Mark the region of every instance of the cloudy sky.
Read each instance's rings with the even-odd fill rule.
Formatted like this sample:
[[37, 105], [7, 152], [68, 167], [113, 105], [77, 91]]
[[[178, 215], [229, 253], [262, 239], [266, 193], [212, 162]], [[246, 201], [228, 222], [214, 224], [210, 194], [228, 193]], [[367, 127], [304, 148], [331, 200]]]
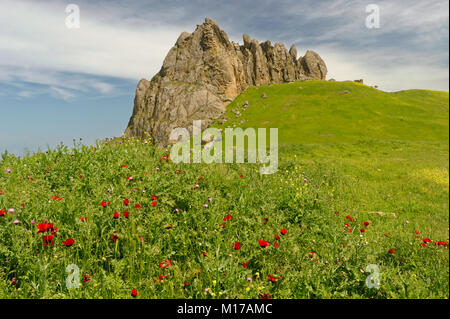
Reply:
[[[328, 77], [343, 80], [363, 79], [368, 85], [378, 85], [381, 90], [392, 91], [416, 88], [449, 91], [449, 2], [445, 0], [399, 0], [379, 1], [335, 0], [331, 1], [303, 0], [231, 0], [225, 1], [201, 0], [129, 1], [119, 0], [81, 1], [45, 0], [0, 0], [0, 152], [7, 150], [14, 153], [22, 153], [26, 150], [35, 151], [39, 147], [43, 150], [62, 142], [70, 146], [74, 138], [82, 138], [87, 144], [101, 138], [122, 135], [131, 114], [135, 89], [139, 78], [151, 78], [159, 69], [166, 54], [182, 31], [192, 31], [208, 17], [214, 19], [228, 34], [230, 39], [242, 43], [242, 34], [246, 33], [261, 41], [283, 42], [287, 46], [295, 44], [301, 56], [308, 48], [317, 51], [326, 62], [329, 72]], [[66, 7], [72, 3], [78, 5], [80, 12], [80, 28], [69, 29], [66, 25]], [[366, 6], [375, 3], [380, 11], [380, 28], [366, 28]]]

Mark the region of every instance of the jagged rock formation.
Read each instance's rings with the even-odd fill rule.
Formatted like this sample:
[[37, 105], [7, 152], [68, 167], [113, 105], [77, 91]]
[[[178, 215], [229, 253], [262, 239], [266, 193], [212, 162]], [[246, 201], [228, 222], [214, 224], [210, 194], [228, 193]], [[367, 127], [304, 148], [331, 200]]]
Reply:
[[297, 50], [294, 45], [288, 51], [281, 42], [272, 46], [270, 41], [260, 43], [247, 35], [243, 36], [244, 45], [229, 41], [227, 34], [211, 19], [206, 18], [205, 23], [198, 25], [194, 33], [183, 32], [167, 55], [160, 71], [151, 81], [142, 79], [137, 86], [133, 113], [125, 132], [125, 136], [136, 136], [142, 138], [148, 135], [159, 145], [166, 145], [174, 141], [169, 141], [170, 132], [177, 127], [192, 129], [192, 121], [201, 119], [206, 127], [215, 119], [224, 113], [226, 105], [250, 86], [314, 79], [325, 80], [327, 71], [326, 65], [317, 53], [308, 50], [303, 57], [297, 59]]

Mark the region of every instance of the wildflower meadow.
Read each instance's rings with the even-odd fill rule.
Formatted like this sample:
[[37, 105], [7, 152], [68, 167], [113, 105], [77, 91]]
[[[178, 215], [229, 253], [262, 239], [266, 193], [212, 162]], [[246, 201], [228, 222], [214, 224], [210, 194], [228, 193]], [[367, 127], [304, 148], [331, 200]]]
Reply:
[[[232, 299], [238, 298], [273, 299], [314, 298], [448, 298], [449, 285], [448, 216], [448, 145], [435, 141], [374, 140], [339, 143], [294, 144], [282, 134], [278, 172], [267, 175], [259, 174], [260, 164], [208, 164], [172, 163], [169, 149], [155, 147], [150, 140], [116, 138], [103, 140], [90, 147], [76, 142], [73, 147], [63, 146], [20, 157], [4, 152], [0, 161], [0, 298], [159, 298]], [[278, 90], [299, 91], [294, 85], [266, 88], [269, 98]], [[304, 91], [318, 89], [319, 83], [303, 84]], [[355, 97], [361, 87], [351, 84]], [[250, 95], [241, 97], [256, 103]], [[287, 131], [280, 123], [280, 134]]]

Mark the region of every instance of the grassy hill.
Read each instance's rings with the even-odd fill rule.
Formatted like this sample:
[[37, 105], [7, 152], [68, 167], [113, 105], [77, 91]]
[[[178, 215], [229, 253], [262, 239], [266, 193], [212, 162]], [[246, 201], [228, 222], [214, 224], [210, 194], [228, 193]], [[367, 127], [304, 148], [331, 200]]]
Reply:
[[[280, 167], [275, 175], [259, 175], [259, 164], [175, 164], [167, 158], [167, 153], [145, 141], [118, 139], [98, 142], [94, 147], [77, 145], [73, 148], [63, 147], [19, 158], [4, 153], [0, 162], [0, 298], [131, 298], [132, 288], [137, 290], [137, 298], [449, 298], [448, 193], [448, 93], [417, 90], [389, 93], [351, 82], [325, 82], [314, 81], [250, 88], [228, 106], [226, 126], [255, 127], [279, 127]], [[379, 271], [379, 289], [371, 288], [366, 283], [375, 265]], [[67, 277], [80, 288], [68, 289], [66, 284]], [[239, 107], [243, 116], [236, 118], [231, 110]], [[244, 101], [250, 102], [246, 111], [241, 108]]]
[[[412, 90], [388, 93], [362, 84], [349, 81], [343, 82], [310, 81], [250, 88], [229, 105], [225, 117], [229, 120], [223, 125], [216, 124], [217, 127], [278, 127], [282, 163], [293, 159], [307, 166], [334, 172], [340, 176], [337, 189], [342, 207], [367, 211], [392, 212], [403, 218], [416, 221], [427, 220], [427, 227], [447, 238], [447, 228], [441, 225], [448, 225], [449, 147], [449, 92], [421, 90]], [[245, 111], [242, 106], [246, 100], [250, 104]], [[237, 118], [233, 112], [237, 110], [243, 115]], [[261, 98], [264, 92], [268, 98]]]
[[[284, 144], [319, 144], [350, 143], [365, 140], [427, 141], [443, 142], [448, 140], [449, 96], [447, 92], [439, 92], [420, 90], [413, 90], [390, 93], [385, 92], [354, 82], [338, 82], [313, 81], [309, 82], [296, 82], [289, 84], [273, 85], [265, 87], [252, 87], [238, 97], [227, 108], [226, 117], [231, 119], [223, 126], [231, 126], [235, 124], [242, 127], [279, 127], [280, 142]], [[238, 118], [232, 113], [232, 109], [239, 110], [243, 115]], [[249, 107], [244, 112], [242, 106], [245, 101], [249, 101]], [[268, 96], [264, 99], [260, 96], [264, 93]], [[247, 121], [242, 125], [238, 124], [243, 120]]]

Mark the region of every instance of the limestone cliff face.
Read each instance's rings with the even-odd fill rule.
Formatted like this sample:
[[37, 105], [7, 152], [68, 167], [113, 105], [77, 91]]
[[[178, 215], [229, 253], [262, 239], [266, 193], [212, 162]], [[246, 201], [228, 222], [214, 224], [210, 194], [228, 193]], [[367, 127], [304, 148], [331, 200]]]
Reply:
[[207, 18], [203, 24], [198, 26], [193, 33], [183, 32], [167, 55], [160, 71], [151, 81], [142, 79], [137, 86], [133, 113], [125, 132], [125, 136], [145, 137], [149, 135], [156, 144], [166, 145], [174, 141], [169, 141], [170, 132], [177, 127], [184, 127], [192, 131], [192, 120], [201, 120], [206, 127], [224, 112], [226, 105], [250, 86], [312, 79], [325, 80], [327, 71], [326, 65], [317, 53], [308, 50], [303, 57], [297, 59], [297, 51], [294, 45], [288, 51], [281, 42], [273, 45], [268, 41], [261, 43], [247, 35], [243, 36], [244, 45], [229, 41], [227, 34], [212, 20]]

